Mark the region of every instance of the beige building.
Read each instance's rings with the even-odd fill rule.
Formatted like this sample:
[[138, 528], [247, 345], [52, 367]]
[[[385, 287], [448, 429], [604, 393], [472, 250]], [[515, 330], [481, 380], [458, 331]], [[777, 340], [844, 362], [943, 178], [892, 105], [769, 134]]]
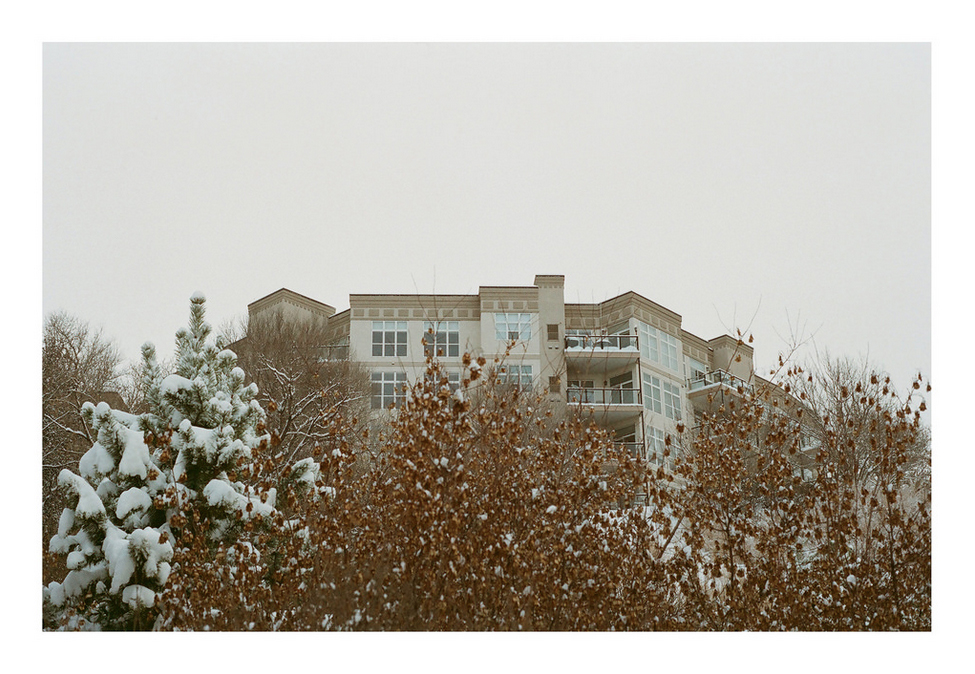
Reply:
[[696, 426], [695, 413], [716, 409], [741, 386], [764, 382], [753, 373], [753, 348], [725, 334], [707, 341], [682, 329], [680, 315], [632, 291], [597, 304], [566, 304], [563, 275], [538, 275], [531, 286], [481, 286], [477, 295], [349, 295], [349, 309], [336, 313], [334, 308], [283, 288], [248, 305], [252, 321], [275, 311], [326, 323], [329, 357], [351, 358], [364, 364], [372, 374], [372, 408], [383, 409], [403, 401], [403, 386], [424, 374], [428, 352], [437, 355], [455, 382], [461, 381], [463, 354], [484, 355], [490, 362], [514, 343], [498, 372], [503, 380], [547, 391], [551, 398], [592, 411], [599, 424], [615, 433], [616, 441], [629, 443], [632, 451], [654, 462], [661, 459], [665, 435]]

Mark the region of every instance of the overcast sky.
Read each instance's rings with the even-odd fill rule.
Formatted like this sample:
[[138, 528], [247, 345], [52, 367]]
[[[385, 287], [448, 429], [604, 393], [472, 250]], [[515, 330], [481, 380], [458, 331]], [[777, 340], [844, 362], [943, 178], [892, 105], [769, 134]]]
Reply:
[[132, 360], [145, 340], [154, 341], [163, 357], [172, 353], [174, 331], [186, 323], [190, 294], [204, 291], [212, 325], [244, 314], [249, 303], [283, 286], [344, 310], [350, 293], [476, 293], [479, 285], [531, 285], [536, 274], [565, 274], [567, 302], [595, 302], [632, 290], [682, 315], [684, 328], [706, 340], [736, 327], [754, 332], [757, 367], [766, 371], [794, 333], [839, 356], [867, 357], [905, 385], [918, 370], [931, 373], [931, 53], [928, 44], [603, 44], [47, 44], [43, 51], [43, 312], [63, 309], [103, 328]]
[[[961, 3], [891, 3], [827, 0], [807, 3], [573, 3], [321, 2], [229, 3], [171, 0], [166, 6], [42, 1], [8, 6], [0, 48], [5, 76], [4, 184], [14, 205], [5, 253], [10, 316], [34, 316], [35, 331], [7, 327], [17, 353], [37, 354], [14, 366], [14, 380], [34, 385], [4, 387], [17, 417], [38, 418], [40, 311], [66, 310], [104, 327], [133, 359], [145, 339], [171, 354], [174, 331], [187, 321], [189, 295], [202, 289], [214, 324], [246, 313], [246, 304], [284, 285], [344, 310], [350, 292], [471, 292], [486, 284], [529, 285], [537, 273], [565, 274], [567, 300], [590, 302], [632, 289], [683, 315], [685, 328], [706, 339], [752, 318], [758, 364], [770, 366], [796, 318], [823, 348], [854, 357], [867, 353], [903, 383], [919, 367], [929, 372], [932, 271], [937, 331], [935, 633], [922, 649], [900, 639], [862, 654], [872, 662], [927, 667], [964, 645], [971, 592], [962, 581], [970, 555], [963, 536], [973, 471], [967, 395], [956, 342], [969, 333], [972, 123], [970, 22]], [[639, 44], [505, 45], [432, 44], [279, 46], [59, 44], [65, 40], [217, 40], [918, 40], [924, 44]], [[40, 468], [31, 451], [13, 451], [12, 475], [29, 469], [35, 478], [3, 493], [11, 513], [33, 503], [33, 517], [12, 519], [11, 540], [37, 540]], [[13, 591], [26, 611], [7, 611], [5, 629], [33, 655], [46, 647], [22, 615], [38, 615], [35, 585], [21, 582]], [[803, 648], [802, 671], [822, 671], [821, 661], [851, 663], [849, 639]], [[607, 649], [579, 650], [569, 636], [563, 649], [527, 649], [543, 667], [560, 654], [567, 663], [605, 663]], [[935, 45], [935, 270], [931, 269], [931, 39]], [[755, 662], [752, 639], [694, 650], [693, 658], [725, 665], [729, 651]], [[658, 660], [686, 666], [687, 650], [647, 640], [632, 643]], [[12, 449], [40, 446], [40, 424], [21, 424]], [[412, 638], [374, 651], [408, 663], [402, 652], [431, 642]], [[280, 665], [281, 649], [244, 647], [248, 660]], [[31, 555], [7, 555], [24, 569], [14, 577], [41, 578]], [[464, 664], [477, 672], [497, 669], [488, 656]], [[43, 131], [43, 194], [38, 193], [38, 146]], [[338, 662], [360, 667], [363, 651], [358, 647]], [[764, 639], [760, 648], [787, 657], [790, 650]], [[80, 672], [99, 660], [74, 658]], [[329, 642], [329, 663], [340, 647]]]

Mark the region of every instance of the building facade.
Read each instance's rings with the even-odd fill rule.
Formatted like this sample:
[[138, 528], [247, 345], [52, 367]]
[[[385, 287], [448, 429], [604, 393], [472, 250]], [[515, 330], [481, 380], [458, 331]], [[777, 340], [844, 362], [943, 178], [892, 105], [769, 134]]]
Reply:
[[697, 425], [696, 416], [705, 411], [715, 411], [727, 395], [762, 380], [753, 373], [753, 348], [739, 339], [725, 335], [706, 340], [683, 330], [680, 315], [632, 291], [599, 303], [566, 304], [563, 275], [537, 275], [532, 286], [481, 286], [477, 295], [350, 294], [348, 310], [336, 313], [334, 308], [283, 288], [247, 306], [251, 322], [280, 310], [290, 317], [322, 322], [326, 332], [325, 358], [351, 358], [365, 365], [372, 378], [372, 409], [383, 409], [402, 403], [405, 386], [425, 374], [427, 354], [436, 355], [454, 383], [461, 381], [463, 354], [482, 355], [490, 362], [507, 352], [498, 369], [500, 380], [545, 391], [550, 398], [592, 413], [598, 424], [614, 433], [617, 442], [626, 443], [633, 453], [655, 463], [663, 460], [664, 437]]

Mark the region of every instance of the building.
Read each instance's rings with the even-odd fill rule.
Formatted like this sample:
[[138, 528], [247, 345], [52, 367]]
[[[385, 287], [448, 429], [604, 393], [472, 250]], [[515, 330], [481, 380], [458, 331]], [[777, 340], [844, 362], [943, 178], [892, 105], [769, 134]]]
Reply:
[[289, 317], [322, 322], [326, 333], [325, 358], [351, 358], [365, 365], [372, 377], [372, 408], [384, 409], [403, 401], [405, 385], [424, 375], [427, 354], [436, 354], [454, 382], [461, 382], [463, 354], [484, 355], [490, 362], [513, 344], [498, 371], [503, 381], [547, 391], [550, 398], [591, 411], [597, 422], [635, 453], [654, 463], [662, 460], [665, 437], [698, 426], [701, 412], [717, 412], [728, 399], [767, 382], [753, 372], [753, 347], [728, 334], [706, 340], [682, 329], [682, 316], [632, 291], [596, 304], [565, 303], [563, 275], [537, 275], [532, 286], [481, 286], [477, 295], [354, 294], [349, 297], [349, 309], [337, 313], [333, 307], [283, 288], [248, 305], [249, 318], [253, 321], [280, 311]]

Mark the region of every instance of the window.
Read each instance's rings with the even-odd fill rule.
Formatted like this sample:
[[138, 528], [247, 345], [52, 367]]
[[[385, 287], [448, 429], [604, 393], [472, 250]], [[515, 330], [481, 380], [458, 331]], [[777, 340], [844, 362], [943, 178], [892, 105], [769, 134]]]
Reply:
[[658, 413], [663, 413], [666, 417], [676, 421], [681, 420], [681, 395], [680, 386], [664, 380], [662, 383], [658, 377], [643, 373], [644, 405], [647, 410]]
[[639, 339], [642, 358], [656, 362], [659, 362], [659, 354], [657, 334], [658, 333], [656, 329], [641, 322], [638, 325]]
[[498, 370], [499, 378], [499, 382], [503, 384], [513, 384], [525, 388], [531, 387], [532, 383], [532, 365], [519, 365], [501, 364]]
[[452, 373], [446, 373], [446, 382], [444, 382], [442, 377], [439, 382], [429, 377], [429, 374], [424, 375], [426, 380], [431, 382], [435, 385], [442, 385], [446, 384], [449, 388], [451, 392], [455, 391], [460, 388], [461, 382], [461, 377], [460, 373], [454, 372]]
[[547, 337], [548, 341], [559, 341], [559, 324], [547, 324]]
[[372, 409], [386, 409], [391, 406], [400, 406], [405, 402], [406, 372], [373, 372], [371, 376], [372, 396]]
[[549, 392], [553, 394], [560, 394], [561, 388], [561, 378], [557, 375], [555, 376], [549, 376]]
[[692, 381], [703, 378], [707, 370], [706, 366], [699, 361], [691, 357], [687, 357], [686, 361], [688, 372], [688, 378]]
[[658, 413], [662, 413], [662, 404], [659, 378], [643, 373], [644, 405], [647, 410]]
[[680, 386], [663, 381], [663, 398], [664, 412], [667, 417], [676, 421], [681, 421], [681, 409]]
[[661, 364], [671, 370], [678, 371], [679, 366], [678, 353], [678, 343], [675, 337], [667, 333], [661, 331], [659, 334], [660, 342], [660, 346]]
[[495, 313], [496, 336], [498, 340], [509, 341], [528, 341], [531, 337], [531, 314], [527, 313]]
[[430, 322], [424, 322], [424, 357], [459, 357], [459, 322], [455, 321], [434, 323]]
[[372, 332], [372, 356], [390, 356], [405, 357], [407, 353], [407, 323], [403, 321], [374, 321]]
[[678, 371], [679, 366], [678, 353], [678, 341], [674, 336], [638, 321], [638, 328], [641, 352], [643, 358], [658, 363], [671, 370]]
[[[663, 430], [651, 426], [647, 428], [646, 436], [647, 452], [647, 461], [659, 465], [663, 465], [665, 461], [664, 452], [666, 447], [665, 440], [665, 434]], [[666, 461], [667, 466], [672, 468], [672, 462], [669, 456]]]
[[610, 388], [633, 388], [633, 372], [626, 372], [624, 373], [610, 378], [609, 382]]

